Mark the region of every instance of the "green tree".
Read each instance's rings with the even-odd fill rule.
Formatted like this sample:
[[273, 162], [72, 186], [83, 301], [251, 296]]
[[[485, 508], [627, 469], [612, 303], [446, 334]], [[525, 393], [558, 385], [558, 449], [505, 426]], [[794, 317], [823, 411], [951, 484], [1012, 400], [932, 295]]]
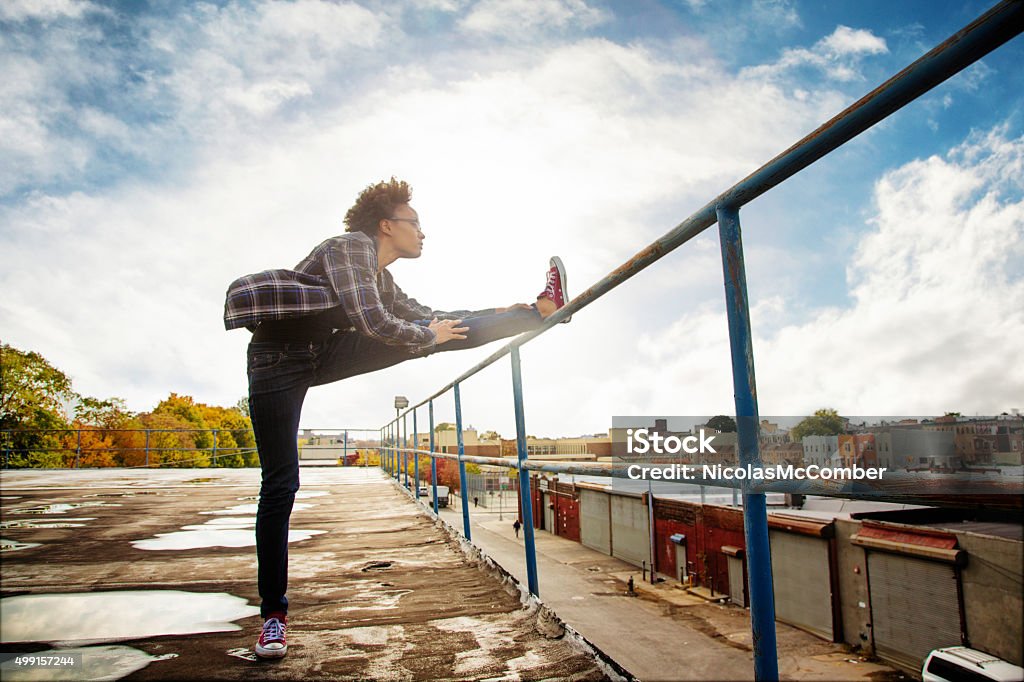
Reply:
[[809, 435], [838, 435], [844, 432], [845, 425], [843, 420], [834, 409], [824, 408], [815, 411], [813, 415], [805, 418], [794, 427], [791, 432], [791, 437], [798, 441]]
[[737, 426], [735, 420], [731, 417], [724, 415], [718, 415], [707, 421], [707, 426], [716, 430], [722, 433], [733, 433], [737, 431]]
[[[0, 347], [0, 431], [10, 431], [2, 436], [3, 441], [0, 445], [5, 455], [4, 467], [58, 467], [64, 465], [61, 451], [61, 432], [52, 430], [66, 429], [68, 425], [64, 407], [76, 398], [71, 386], [71, 379], [36, 352], [24, 351], [3, 343]], [[44, 428], [52, 431], [41, 432]]]
[[116, 429], [123, 428], [134, 416], [127, 408], [124, 400], [116, 397], [103, 400], [90, 397], [79, 397], [75, 410], [75, 425], [101, 427], [107, 429]]
[[22, 351], [4, 343], [0, 348], [0, 423], [4, 429], [21, 428], [39, 428], [36, 423], [41, 413], [49, 413], [54, 419], [65, 422], [65, 405], [76, 398], [71, 386], [70, 378], [52, 365], [38, 353]]

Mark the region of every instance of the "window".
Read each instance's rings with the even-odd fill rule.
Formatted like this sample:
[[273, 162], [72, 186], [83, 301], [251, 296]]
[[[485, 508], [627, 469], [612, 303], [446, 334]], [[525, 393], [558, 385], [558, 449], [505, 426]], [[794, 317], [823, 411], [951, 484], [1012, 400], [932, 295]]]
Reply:
[[944, 659], [933, 655], [927, 667], [927, 671], [951, 682], [991, 682], [992, 678], [961, 666], [961, 665]]

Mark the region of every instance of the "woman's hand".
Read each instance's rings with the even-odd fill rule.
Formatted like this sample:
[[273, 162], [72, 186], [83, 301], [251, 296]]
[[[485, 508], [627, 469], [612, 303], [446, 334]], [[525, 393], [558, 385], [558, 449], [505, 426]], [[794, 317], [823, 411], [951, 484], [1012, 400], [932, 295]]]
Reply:
[[428, 326], [429, 329], [433, 330], [436, 336], [435, 344], [439, 345], [453, 339], [463, 339], [467, 338], [464, 333], [468, 331], [470, 327], [458, 327], [462, 320], [439, 320], [435, 317]]

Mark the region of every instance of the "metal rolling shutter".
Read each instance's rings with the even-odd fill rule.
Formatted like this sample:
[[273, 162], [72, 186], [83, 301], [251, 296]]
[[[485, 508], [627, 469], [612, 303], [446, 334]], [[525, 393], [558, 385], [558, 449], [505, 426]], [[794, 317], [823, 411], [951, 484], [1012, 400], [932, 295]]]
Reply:
[[871, 612], [876, 654], [913, 670], [919, 670], [928, 653], [935, 648], [961, 644], [960, 616], [956, 574], [953, 565], [882, 552], [868, 551], [868, 571]]
[[746, 608], [743, 562], [743, 559], [735, 556], [727, 556], [728, 566], [730, 602]]
[[581, 536], [581, 545], [611, 555], [610, 519], [609, 508], [609, 495], [604, 492], [582, 489], [579, 492]]
[[613, 495], [610, 499], [612, 518], [612, 530], [611, 535], [612, 555], [638, 567], [650, 563], [650, 540], [648, 528], [648, 514], [646, 505], [638, 498], [626, 496]]
[[828, 540], [776, 530], [769, 531], [774, 589], [776, 619], [811, 632], [829, 641], [833, 639], [832, 603], [828, 549]]

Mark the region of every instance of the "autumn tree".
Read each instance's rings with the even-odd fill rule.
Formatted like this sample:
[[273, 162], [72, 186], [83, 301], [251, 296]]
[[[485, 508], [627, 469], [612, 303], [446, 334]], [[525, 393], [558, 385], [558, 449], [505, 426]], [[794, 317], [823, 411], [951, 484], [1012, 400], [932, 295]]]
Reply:
[[120, 430], [129, 428], [134, 415], [128, 410], [123, 399], [113, 398], [102, 400], [96, 398], [78, 396], [74, 412], [74, 418], [71, 424], [74, 430], [63, 434], [64, 466], [81, 468], [119, 466], [123, 465], [123, 454], [119, 441]]
[[23, 351], [3, 343], [0, 347], [0, 448], [4, 457], [2, 465], [12, 467], [71, 467], [180, 465], [185, 466], [257, 466], [259, 462], [246, 399], [230, 408], [205, 405], [188, 396], [172, 393], [149, 413], [133, 414], [121, 398], [100, 399], [80, 396], [72, 388], [70, 378], [37, 353]]
[[250, 419], [237, 405], [231, 408], [198, 404], [203, 422], [214, 431], [213, 435], [216, 455], [214, 466], [231, 467], [259, 466], [258, 456], [255, 450], [256, 446]]

